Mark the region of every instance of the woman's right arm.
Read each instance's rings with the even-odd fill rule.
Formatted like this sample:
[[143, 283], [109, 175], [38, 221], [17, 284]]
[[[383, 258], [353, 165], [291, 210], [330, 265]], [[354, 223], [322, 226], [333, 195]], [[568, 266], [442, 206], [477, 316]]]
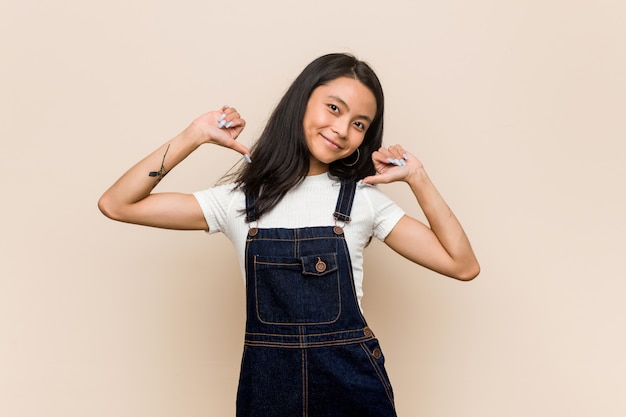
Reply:
[[104, 215], [112, 219], [124, 222], [162, 228], [184, 230], [209, 230], [199, 203], [192, 194], [174, 193], [153, 193], [153, 190], [164, 176], [200, 146], [206, 142], [230, 148], [244, 155], [249, 155], [249, 150], [236, 140], [246, 124], [235, 109], [225, 107], [220, 110], [207, 113], [194, 120], [185, 130], [132, 167], [105, 192], [98, 202], [98, 206]]

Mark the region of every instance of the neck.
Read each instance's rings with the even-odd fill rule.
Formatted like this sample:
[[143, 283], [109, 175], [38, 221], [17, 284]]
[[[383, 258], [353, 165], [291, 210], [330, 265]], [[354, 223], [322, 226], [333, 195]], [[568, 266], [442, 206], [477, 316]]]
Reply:
[[309, 170], [307, 174], [307, 176], [323, 174], [329, 171], [329, 165], [327, 164], [322, 163], [316, 160], [315, 161], [311, 160], [310, 163]]

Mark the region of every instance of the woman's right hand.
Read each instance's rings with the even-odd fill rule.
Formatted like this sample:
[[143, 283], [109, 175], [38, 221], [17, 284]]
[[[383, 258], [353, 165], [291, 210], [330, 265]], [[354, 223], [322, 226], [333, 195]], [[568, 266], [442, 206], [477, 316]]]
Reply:
[[235, 150], [243, 155], [250, 155], [249, 149], [244, 145], [236, 140], [247, 124], [236, 109], [228, 106], [224, 106], [219, 110], [209, 112], [202, 115], [193, 121], [188, 129], [192, 129], [202, 137], [202, 143], [211, 143]]
[[166, 174], [204, 143], [212, 143], [232, 149], [240, 153], [249, 161], [249, 149], [235, 140], [245, 127], [245, 122], [236, 109], [225, 106], [218, 110], [206, 113], [196, 119], [182, 132], [133, 166], [108, 189], [99, 200], [98, 205], [103, 214], [112, 219], [125, 222], [164, 228], [185, 230], [194, 229], [207, 230], [207, 224], [202, 211], [193, 194], [175, 193], [152, 193], [154, 188]]

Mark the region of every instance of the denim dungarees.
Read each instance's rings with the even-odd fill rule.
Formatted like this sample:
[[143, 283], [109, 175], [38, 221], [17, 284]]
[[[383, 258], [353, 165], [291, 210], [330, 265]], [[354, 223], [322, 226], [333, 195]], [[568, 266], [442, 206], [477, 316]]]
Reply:
[[245, 255], [247, 310], [246, 333], [237, 400], [237, 417], [396, 417], [392, 390], [384, 366], [384, 359], [377, 340], [367, 325], [357, 302], [350, 258], [341, 224], [348, 224], [356, 186], [353, 181], [342, 181], [334, 216], [336, 225], [288, 229], [284, 228], [265, 229], [253, 227], [257, 220], [252, 208], [254, 196], [246, 196], [246, 221], [251, 224], [247, 238]]

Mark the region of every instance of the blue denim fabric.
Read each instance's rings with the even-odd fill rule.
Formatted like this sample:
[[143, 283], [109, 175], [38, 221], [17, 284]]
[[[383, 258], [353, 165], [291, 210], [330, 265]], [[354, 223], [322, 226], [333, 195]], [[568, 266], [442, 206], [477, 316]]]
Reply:
[[[237, 417], [395, 417], [393, 394], [384, 366], [384, 358], [377, 340], [367, 325], [358, 305], [348, 250], [342, 228], [329, 226], [292, 229], [250, 229], [246, 245], [247, 313], [245, 341], [237, 400]], [[355, 188], [354, 182], [343, 182], [334, 215], [339, 222], [348, 221]], [[253, 212], [248, 210], [248, 221], [256, 220]], [[246, 203], [254, 202], [249, 195]]]

